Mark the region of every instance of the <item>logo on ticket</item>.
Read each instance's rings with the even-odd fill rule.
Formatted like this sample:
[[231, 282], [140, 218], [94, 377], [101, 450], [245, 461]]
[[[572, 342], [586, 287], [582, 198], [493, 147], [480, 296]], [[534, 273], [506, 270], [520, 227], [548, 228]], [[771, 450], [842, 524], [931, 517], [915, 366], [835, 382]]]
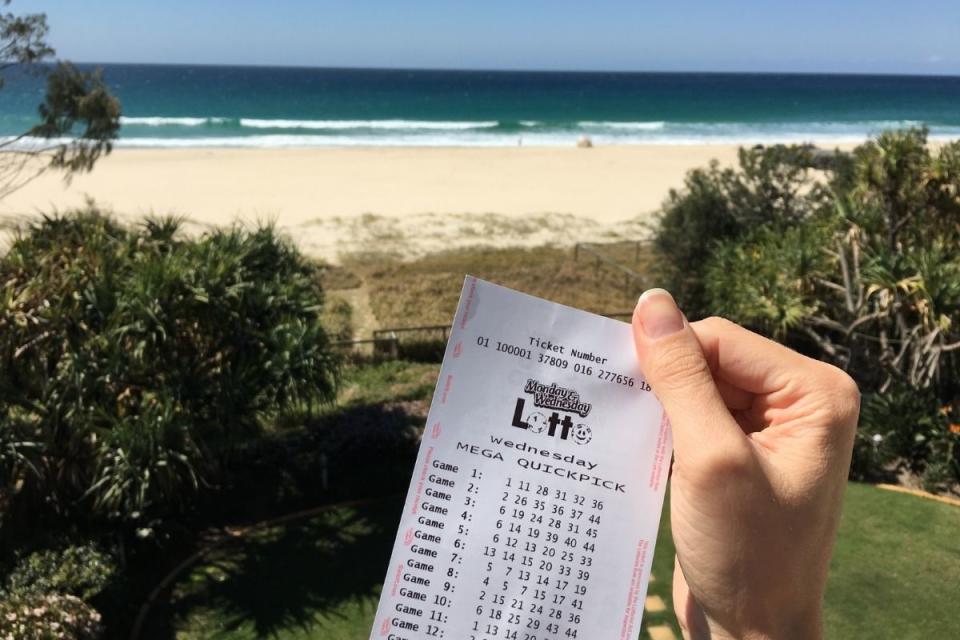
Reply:
[[558, 412], [573, 413], [582, 418], [588, 416], [593, 405], [581, 401], [578, 391], [559, 386], [555, 383], [547, 385], [531, 378], [527, 382], [524, 388], [524, 392], [533, 396], [534, 407], [553, 410], [549, 415], [540, 411], [533, 411], [524, 416], [526, 402], [525, 398], [517, 398], [512, 425], [538, 434], [543, 433], [550, 437], [558, 437], [562, 440], [573, 440], [576, 444], [585, 445], [592, 441], [592, 429], [584, 423], [574, 423], [569, 414], [561, 417]]
[[548, 386], [532, 378], [527, 381], [524, 389], [525, 393], [534, 395], [534, 406], [545, 408], [577, 413], [582, 417], [586, 417], [592, 408], [591, 404], [582, 402], [577, 391], [558, 386], [555, 382]]

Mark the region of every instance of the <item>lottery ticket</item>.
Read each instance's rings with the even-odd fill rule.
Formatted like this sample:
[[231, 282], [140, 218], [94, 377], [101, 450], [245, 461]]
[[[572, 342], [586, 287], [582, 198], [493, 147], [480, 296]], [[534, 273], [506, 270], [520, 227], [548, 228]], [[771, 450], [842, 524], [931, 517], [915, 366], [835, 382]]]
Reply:
[[384, 583], [370, 640], [440, 639], [445, 640], [633, 640], [638, 636], [672, 451], [670, 424], [638, 367], [629, 324], [537, 298], [467, 276], [451, 331]]

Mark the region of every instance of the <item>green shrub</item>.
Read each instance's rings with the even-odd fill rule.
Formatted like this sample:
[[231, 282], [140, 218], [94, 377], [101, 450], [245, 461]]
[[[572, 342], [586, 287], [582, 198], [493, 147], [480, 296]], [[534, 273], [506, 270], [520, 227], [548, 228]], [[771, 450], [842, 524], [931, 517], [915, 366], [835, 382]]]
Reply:
[[780, 229], [809, 219], [827, 207], [827, 193], [812, 180], [811, 166], [814, 162], [810, 148], [801, 146], [775, 146], [767, 148], [740, 149], [738, 169], [722, 168], [715, 162], [705, 169], [694, 169], [687, 174], [683, 190], [671, 190], [658, 217], [653, 241], [659, 260], [654, 264], [658, 283], [671, 290], [691, 319], [711, 314], [706, 282], [708, 258], [720, 243], [736, 241], [763, 225]]
[[85, 600], [92, 598], [103, 590], [117, 571], [112, 557], [91, 544], [86, 544], [35, 552], [19, 560], [7, 577], [4, 587], [0, 591], [5, 597], [16, 597], [39, 596], [47, 594], [73, 595]]
[[[863, 404], [853, 467], [866, 478], [879, 469], [898, 462], [920, 478], [927, 489], [945, 490], [960, 477], [960, 434], [951, 422], [953, 415], [952, 406], [943, 406], [931, 390], [919, 391], [904, 386], [882, 393], [872, 394]], [[874, 456], [869, 462], [862, 458]], [[872, 452], [867, 448], [872, 443]]]
[[195, 239], [181, 237], [177, 219], [151, 220], [137, 229], [124, 228], [92, 207], [64, 216], [46, 217], [18, 233], [0, 264], [0, 510], [3, 532], [26, 531], [56, 517], [70, 517], [74, 523], [118, 521], [143, 528], [188, 504], [199, 487], [216, 484], [222, 461], [235, 444], [256, 433], [265, 418], [289, 406], [332, 399], [338, 366], [320, 319], [324, 300], [315, 268], [268, 225], [248, 231], [238, 227], [211, 231]]
[[850, 373], [868, 398], [852, 472], [857, 477], [878, 476], [904, 468], [920, 476], [927, 485], [943, 488], [960, 480], [955, 434], [940, 411], [960, 402], [960, 141], [931, 149], [924, 128], [885, 133], [848, 154], [836, 153], [826, 172], [815, 174], [804, 169], [811, 163], [802, 148], [779, 147], [741, 152], [740, 170], [720, 170], [716, 165], [689, 173], [685, 190], [672, 193], [663, 210], [655, 236], [664, 283], [674, 289], [691, 316], [719, 314], [763, 332], [809, 354], [835, 364]]
[[830, 267], [822, 246], [830, 237], [829, 226], [810, 223], [780, 231], [761, 226], [738, 241], [728, 241], [718, 244], [706, 266], [705, 286], [709, 309], [715, 314], [736, 319], [741, 323], [767, 334], [782, 337], [818, 311], [818, 301], [815, 295], [816, 280]]
[[891, 432], [875, 433], [873, 428], [865, 427], [862, 423], [858, 426], [855, 436], [849, 475], [852, 480], [871, 482], [886, 481], [896, 481], [895, 469], [896, 455], [892, 449], [887, 438]]
[[96, 610], [75, 596], [54, 594], [12, 598], [0, 601], [0, 637], [4, 640], [97, 640], [102, 634], [101, 616]]

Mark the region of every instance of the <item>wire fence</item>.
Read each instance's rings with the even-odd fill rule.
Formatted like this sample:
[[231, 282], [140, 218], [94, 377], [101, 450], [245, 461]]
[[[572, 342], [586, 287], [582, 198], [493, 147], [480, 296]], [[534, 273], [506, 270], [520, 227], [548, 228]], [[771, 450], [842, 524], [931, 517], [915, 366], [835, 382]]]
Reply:
[[[595, 260], [595, 268], [605, 267], [620, 273], [623, 278], [625, 295], [632, 293], [631, 289], [635, 290], [645, 288], [646, 281], [643, 275], [602, 253], [595, 245], [588, 243], [576, 243], [574, 247], [574, 260], [578, 261], [582, 258]], [[645, 244], [639, 241], [631, 243], [634, 247], [634, 264], [638, 263]]]

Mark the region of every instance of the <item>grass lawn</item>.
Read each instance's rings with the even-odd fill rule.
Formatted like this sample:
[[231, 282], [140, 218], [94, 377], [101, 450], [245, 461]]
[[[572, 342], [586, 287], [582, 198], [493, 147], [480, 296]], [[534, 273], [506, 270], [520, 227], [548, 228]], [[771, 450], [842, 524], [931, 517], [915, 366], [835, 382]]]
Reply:
[[[255, 638], [345, 640], [366, 639], [368, 635], [403, 499], [399, 498], [366, 506], [341, 509], [304, 521], [276, 527], [220, 551], [208, 563], [196, 567], [176, 585], [170, 605], [171, 625], [176, 638]], [[960, 627], [956, 606], [956, 585], [960, 583], [960, 508], [850, 483], [828, 591], [826, 613], [828, 638], [957, 638]], [[661, 596], [672, 611], [671, 586], [673, 549], [669, 534], [669, 517], [664, 518], [657, 547], [650, 593]], [[645, 616], [645, 623], [675, 625], [671, 612]]]
[[957, 604], [960, 593], [960, 508], [851, 482], [848, 487], [837, 546], [835, 550], [827, 592], [825, 618], [829, 638], [960, 638], [960, 609]]

